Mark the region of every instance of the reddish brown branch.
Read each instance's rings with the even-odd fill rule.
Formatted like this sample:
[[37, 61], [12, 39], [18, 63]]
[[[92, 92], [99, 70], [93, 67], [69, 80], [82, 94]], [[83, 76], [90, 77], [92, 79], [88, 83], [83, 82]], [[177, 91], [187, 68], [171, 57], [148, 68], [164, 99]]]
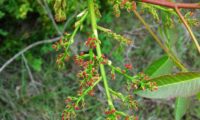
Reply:
[[153, 5], [158, 5], [170, 8], [177, 8], [175, 7], [179, 8], [194, 9], [200, 9], [200, 3], [177, 3], [171, 2], [164, 0], [141, 0], [141, 2], [146, 3], [155, 4]]

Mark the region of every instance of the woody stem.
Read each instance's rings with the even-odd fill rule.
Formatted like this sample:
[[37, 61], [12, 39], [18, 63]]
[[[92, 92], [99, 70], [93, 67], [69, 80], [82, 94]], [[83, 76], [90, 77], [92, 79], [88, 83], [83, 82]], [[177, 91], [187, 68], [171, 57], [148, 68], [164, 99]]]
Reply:
[[152, 4], [166, 7], [171, 8], [175, 8], [175, 7], [179, 8], [194, 9], [200, 9], [200, 4], [198, 3], [180, 3], [170, 2], [166, 0], [139, 0], [144, 3], [148, 3]]

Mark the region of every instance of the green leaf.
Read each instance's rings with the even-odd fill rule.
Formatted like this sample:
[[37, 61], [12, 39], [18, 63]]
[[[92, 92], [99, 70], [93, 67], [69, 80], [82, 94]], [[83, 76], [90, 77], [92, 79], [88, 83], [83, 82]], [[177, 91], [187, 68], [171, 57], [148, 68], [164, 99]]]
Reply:
[[26, 2], [20, 6], [17, 12], [18, 13], [16, 17], [20, 19], [25, 19], [29, 11], [33, 11], [33, 9], [31, 7], [29, 2]]
[[167, 57], [169, 56], [164, 56], [159, 59], [155, 61], [148, 67], [147, 68], [145, 71], [145, 75], [146, 74], [152, 78], [157, 77], [157, 76], [166, 74], [170, 73], [173, 67], [173, 62]]
[[180, 97], [176, 99], [175, 108], [175, 120], [181, 120], [181, 119], [185, 114], [189, 105], [189, 101], [191, 101], [187, 98], [182, 98]]
[[3, 30], [4, 29], [0, 29], [0, 35], [5, 36], [9, 35], [8, 34], [8, 32]]
[[182, 97], [186, 97], [191, 96], [199, 92], [200, 90], [200, 72], [182, 72], [184, 73], [180, 73], [173, 75], [166, 75], [154, 78], [149, 80], [151, 82], [156, 82], [158, 86], [158, 90], [156, 91], [144, 90], [146, 91], [137, 91], [136, 94], [137, 94], [144, 97], [149, 98], [161, 99], [166, 98]]
[[32, 60], [30, 66], [31, 64], [31, 66], [34, 70], [38, 72], [41, 71], [42, 61], [42, 59], [36, 59], [36, 58]]
[[41, 50], [41, 54], [45, 54], [49, 52], [53, 51], [52, 45], [50, 43], [49, 45], [45, 45], [41, 48], [40, 52]]
[[1, 11], [0, 12], [0, 19], [4, 17], [5, 15], [5, 13]]

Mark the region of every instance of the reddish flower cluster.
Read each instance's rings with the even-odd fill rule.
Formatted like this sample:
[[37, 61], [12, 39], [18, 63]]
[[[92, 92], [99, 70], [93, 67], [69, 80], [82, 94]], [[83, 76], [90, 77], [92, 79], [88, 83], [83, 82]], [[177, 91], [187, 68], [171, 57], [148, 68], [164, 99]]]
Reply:
[[158, 89], [158, 87], [156, 83], [157, 82], [154, 82], [150, 81], [150, 80], [149, 76], [148, 76], [142, 72], [140, 73], [139, 73], [133, 81], [128, 82], [127, 86], [127, 90], [129, 91], [136, 90], [144, 90], [148, 89], [152, 91], [154, 91]]
[[122, 6], [123, 6], [127, 3], [125, 2], [128, 2], [128, 0], [122, 0], [121, 5]]
[[129, 95], [127, 98], [128, 107], [131, 109], [139, 110], [138, 109], [138, 104], [136, 100], [134, 100], [132, 95]]
[[130, 64], [126, 64], [124, 65], [126, 69], [131, 70], [133, 69], [132, 65]]
[[117, 111], [114, 109], [106, 111], [105, 112], [106, 116], [107, 115], [113, 114]]
[[89, 37], [85, 43], [86, 46], [93, 49], [96, 48], [96, 42], [97, 42], [96, 38], [93, 38]]
[[80, 110], [81, 109], [77, 106], [74, 106], [75, 111], [76, 110]]
[[74, 59], [75, 64], [79, 65], [80, 67], [82, 65], [84, 61], [83, 62], [83, 58], [82, 60], [78, 55], [75, 55], [73, 59]]
[[60, 38], [59, 41], [55, 42], [52, 46], [52, 48], [56, 50], [57, 52], [62, 46], [63, 48], [65, 43], [66, 44], [63, 40], [64, 39]]
[[132, 9], [133, 11], [136, 10], [136, 6], [137, 8], [136, 3], [136, 2], [133, 1], [132, 4]]
[[95, 92], [93, 88], [92, 90], [90, 90], [88, 94], [93, 97], [95, 94]]
[[114, 75], [116, 74], [111, 72], [111, 76], [112, 80], [115, 80], [116, 76]]
[[65, 101], [66, 104], [70, 103], [72, 100], [72, 98], [68, 97]]
[[140, 72], [138, 76], [139, 78], [139, 80], [149, 80], [150, 79], [148, 75], [147, 75], [142, 72]]
[[132, 9], [132, 11], [136, 10], [136, 2], [132, 1], [131, 3], [129, 0], [122, 0], [122, 1], [120, 5], [121, 8], [126, 8], [128, 10], [126, 11], [131, 11]]
[[101, 65], [102, 64], [107, 64], [108, 63], [108, 59], [103, 53], [100, 60]]
[[[79, 110], [81, 109], [77, 106], [79, 105], [76, 105], [74, 100], [70, 97], [68, 97], [65, 101], [67, 111], [68, 110]], [[68, 111], [67, 113], [69, 113]]]
[[[95, 67], [97, 63], [97, 60], [95, 54], [92, 60], [84, 60], [84, 55], [82, 52], [80, 56], [76, 55], [74, 58], [74, 60], [75, 64], [79, 65], [82, 69], [77, 75], [78, 78], [82, 79], [80, 83], [80, 87], [78, 91], [78, 95], [81, 96], [84, 90], [89, 89], [87, 88], [93, 86], [95, 82], [99, 79], [99, 75], [98, 72]], [[93, 89], [88, 92], [88, 93], [90, 96], [94, 96], [95, 95], [94, 90], [95, 89]]]
[[62, 120], [69, 120], [70, 118], [70, 112], [64, 111], [62, 114]]
[[158, 87], [156, 82], [149, 82], [149, 88], [151, 91], [155, 91], [158, 90]]
[[138, 116], [127, 116], [126, 115], [125, 120], [139, 120]]

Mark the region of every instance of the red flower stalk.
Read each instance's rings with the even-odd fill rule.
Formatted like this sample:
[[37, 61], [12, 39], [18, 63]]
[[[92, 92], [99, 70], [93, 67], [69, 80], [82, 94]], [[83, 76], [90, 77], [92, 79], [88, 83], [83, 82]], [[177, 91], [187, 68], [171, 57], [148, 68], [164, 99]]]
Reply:
[[132, 4], [132, 9], [133, 11], [136, 10], [136, 6], [137, 8], [136, 3], [136, 2], [133, 1]]
[[158, 5], [170, 8], [177, 8], [175, 7], [180, 8], [185, 8], [188, 9], [186, 8], [191, 9], [200, 9], [200, 4], [198, 3], [179, 3], [171, 2], [164, 0], [141, 0], [141, 2], [148, 3], [156, 5]]

